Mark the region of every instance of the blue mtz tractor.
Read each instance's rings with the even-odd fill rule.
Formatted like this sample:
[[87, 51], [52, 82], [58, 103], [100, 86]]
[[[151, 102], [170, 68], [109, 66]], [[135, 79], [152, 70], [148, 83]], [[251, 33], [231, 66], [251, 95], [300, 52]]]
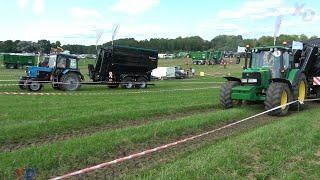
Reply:
[[57, 54], [51, 55], [45, 58], [43, 62], [42, 62], [37, 66], [28, 66], [26, 69], [26, 76], [22, 77], [19, 82], [19, 87], [23, 90], [27, 89], [32, 92], [36, 92], [41, 90], [43, 88], [43, 84], [50, 83], [54, 89], [68, 91], [75, 91], [79, 89], [81, 85], [81, 81], [83, 81], [84, 77], [81, 73], [78, 67], [78, 61], [79, 59], [75, 56], [67, 54], [61, 54]]

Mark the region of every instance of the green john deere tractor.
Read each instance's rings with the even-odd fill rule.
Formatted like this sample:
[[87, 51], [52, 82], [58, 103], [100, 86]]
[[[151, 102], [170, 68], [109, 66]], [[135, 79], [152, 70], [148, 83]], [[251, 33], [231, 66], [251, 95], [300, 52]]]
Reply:
[[[266, 110], [270, 110], [280, 106], [282, 107], [268, 113], [269, 115], [278, 116], [282, 116], [288, 113], [289, 108], [293, 110], [303, 108], [303, 103], [306, 97], [308, 90], [308, 83], [307, 78], [299, 63], [294, 62], [297, 58], [291, 48], [280, 46], [272, 46], [268, 47], [260, 47], [251, 49], [247, 49], [250, 59], [246, 58], [245, 64], [241, 79], [233, 77], [224, 77], [229, 81], [221, 86], [220, 103], [224, 108], [230, 108], [237, 104], [241, 103], [243, 101], [255, 102], [260, 101], [264, 101]], [[289, 105], [286, 104], [299, 99], [299, 102]]]

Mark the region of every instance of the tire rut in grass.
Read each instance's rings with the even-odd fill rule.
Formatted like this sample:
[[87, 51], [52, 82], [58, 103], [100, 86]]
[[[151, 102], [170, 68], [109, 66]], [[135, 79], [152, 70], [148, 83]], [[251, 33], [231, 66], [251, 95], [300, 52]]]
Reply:
[[[249, 131], [262, 126], [267, 125], [275, 121], [280, 119], [282, 117], [273, 117], [266, 115], [264, 115], [247, 121], [228, 128], [189, 142], [162, 151], [157, 153], [153, 153], [137, 159], [127, 161], [117, 165], [115, 165], [83, 175], [74, 177], [73, 179], [120, 179], [124, 178], [124, 175], [129, 175], [129, 179], [138, 173], [144, 170], [147, 170], [155, 166], [160, 164], [173, 162], [175, 159], [183, 157], [197, 150], [197, 149], [204, 148], [226, 138], [238, 135]], [[208, 127], [196, 133], [189, 134], [189, 135], [173, 139], [168, 139], [165, 141], [155, 141], [153, 145], [145, 146], [147, 145], [138, 145], [129, 149], [121, 149], [121, 152], [118, 157], [126, 156], [135, 153], [143, 151], [141, 150], [149, 149], [175, 141], [205, 132], [209, 131], [213, 129], [218, 128], [230, 123], [231, 122], [216, 126]], [[293, 114], [291, 113], [289, 116]]]
[[54, 136], [43, 137], [35, 139], [27, 140], [22, 141], [24, 142], [15, 142], [1, 146], [0, 148], [0, 152], [9, 152], [25, 148], [44, 145], [45, 144], [49, 144], [54, 142], [61, 141], [69, 139], [76, 137], [82, 137], [91, 135], [99, 132], [103, 132], [108, 130], [112, 130], [125, 128], [133, 126], [138, 126], [158, 121], [165, 120], [175, 120], [179, 118], [185, 118], [191, 116], [195, 114], [205, 114], [210, 113], [216, 111], [213, 106], [208, 108], [193, 110], [185, 112], [181, 112], [164, 115], [155, 116], [151, 118], [141, 119], [143, 120], [138, 120], [122, 121], [116, 124], [109, 124], [102, 127], [93, 127], [85, 129], [75, 131], [71, 131], [66, 133], [58, 134]]

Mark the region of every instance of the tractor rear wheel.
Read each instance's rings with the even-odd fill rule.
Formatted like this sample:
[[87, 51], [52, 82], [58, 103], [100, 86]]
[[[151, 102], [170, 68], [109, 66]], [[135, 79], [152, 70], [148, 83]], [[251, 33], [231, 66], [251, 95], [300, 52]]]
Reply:
[[144, 77], [141, 77], [137, 78], [135, 87], [138, 89], [143, 89], [147, 88], [147, 81]]
[[80, 89], [81, 86], [80, 81], [81, 81], [79, 76], [77, 74], [73, 73], [69, 73], [64, 75], [63, 75], [60, 80], [60, 81], [62, 84], [60, 85], [60, 89], [64, 91], [75, 91], [79, 89]]
[[229, 81], [221, 86], [220, 99], [220, 103], [223, 108], [227, 109], [231, 108], [235, 105], [240, 103], [240, 101], [238, 100], [232, 100], [232, 96], [231, 98], [232, 92], [232, 88], [239, 85], [240, 83], [236, 81]]
[[129, 77], [125, 77], [122, 81], [121, 87], [124, 89], [132, 89], [134, 87], [133, 78]]
[[293, 87], [293, 100], [299, 100], [299, 102], [297, 102], [291, 105], [290, 108], [292, 110], [303, 110], [304, 108], [304, 102], [306, 98], [307, 94], [308, 87], [308, 83], [304, 74], [300, 74], [297, 80], [297, 81]]
[[43, 85], [35, 80], [30, 80], [29, 82], [28, 80], [27, 86], [28, 90], [32, 92], [36, 92], [40, 91], [43, 87]]
[[[265, 103], [264, 101], [265, 107], [265, 109], [268, 110], [274, 109], [274, 108], [278, 107], [280, 108], [276, 109], [268, 113], [269, 115], [274, 116], [283, 116], [287, 114], [290, 106], [286, 104], [289, 104], [287, 103], [292, 102], [292, 95], [291, 91], [289, 87], [286, 83], [271, 83], [267, 91], [266, 98]], [[281, 106], [283, 107], [279, 107], [279, 106]]]

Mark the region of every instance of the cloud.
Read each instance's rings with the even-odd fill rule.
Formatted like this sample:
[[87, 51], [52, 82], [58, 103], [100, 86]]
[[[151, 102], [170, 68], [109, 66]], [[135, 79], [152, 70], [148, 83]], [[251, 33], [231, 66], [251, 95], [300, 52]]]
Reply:
[[[59, 40], [63, 43], [74, 44], [79, 44], [90, 45], [95, 44], [96, 38], [96, 30], [104, 30], [106, 37], [111, 39], [111, 35], [108, 35], [108, 33], [111, 33], [112, 28], [112, 24], [108, 22], [96, 21], [92, 21], [88, 22], [84, 21], [65, 22], [57, 21], [53, 21], [49, 22], [36, 23], [31, 26], [26, 27], [21, 33], [17, 39], [28, 40], [36, 41], [40, 39], [47, 39], [51, 41], [55, 41]], [[43, 31], [44, 27], [47, 30]]]
[[77, 18], [82, 19], [101, 18], [101, 16], [100, 12], [94, 9], [88, 9], [77, 7], [75, 7], [71, 9], [71, 13], [73, 17]]
[[40, 14], [44, 12], [44, 0], [34, 0], [33, 5], [33, 10], [32, 8], [33, 12]]
[[110, 7], [111, 10], [117, 12], [121, 12], [129, 14], [140, 14], [150, 10], [160, 4], [160, 0], [118, 0], [115, 4]]
[[19, 8], [24, 9], [28, 6], [29, 2], [28, 0], [17, 0], [17, 4]]
[[269, 1], [256, 1], [250, 0], [245, 2], [242, 6], [237, 9], [234, 9], [222, 10], [218, 13], [218, 17], [222, 19], [240, 19], [244, 18], [255, 19], [264, 19], [270, 17], [274, 17], [282, 15], [288, 15], [293, 13], [295, 9], [294, 6], [287, 4], [285, 1], [281, 0], [275, 0], [271, 2]]

